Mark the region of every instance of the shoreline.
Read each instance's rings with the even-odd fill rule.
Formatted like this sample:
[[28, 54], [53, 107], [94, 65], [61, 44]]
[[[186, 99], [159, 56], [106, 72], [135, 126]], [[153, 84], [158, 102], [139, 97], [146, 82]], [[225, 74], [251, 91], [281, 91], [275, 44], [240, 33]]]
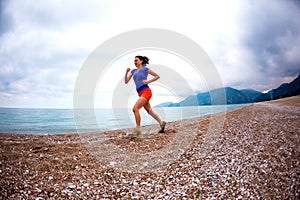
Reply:
[[[63, 124], [59, 123], [57, 126], [53, 121], [58, 121], [55, 118], [49, 121], [54, 125], [52, 126], [46, 123], [41, 125], [41, 120], [49, 120], [46, 118], [41, 118], [37, 124], [33, 124], [36, 122], [32, 122], [31, 127], [27, 125], [30, 123], [25, 119], [25, 126], [18, 122], [20, 120], [15, 120], [15, 122], [9, 125], [12, 128], [7, 128], [7, 125], [3, 125], [3, 131], [0, 126], [0, 134], [5, 134], [38, 135], [50, 135], [73, 134], [82, 134], [92, 132], [106, 131], [133, 128], [135, 123], [129, 119], [127, 119], [128, 124], [123, 124], [126, 120], [116, 121], [114, 125], [110, 124], [109, 120], [104, 123], [108, 123], [107, 126], [101, 123], [101, 127], [95, 128], [97, 126], [90, 127], [87, 124], [87, 129], [81, 130], [79, 129], [77, 130], [75, 121], [74, 116], [67, 116], [68, 120]], [[228, 105], [216, 105], [214, 109], [208, 107], [212, 106], [204, 106], [190, 107], [190, 106], [179, 108], [181, 107], [176, 107], [175, 111], [173, 111], [175, 115], [168, 113], [169, 117], [166, 118], [165, 121], [172, 122], [181, 121], [181, 118], [186, 119], [190, 119], [213, 114], [219, 112], [218, 110], [227, 110], [227, 111], [247, 105], [248, 104], [232, 104]], [[146, 115], [141, 117], [145, 119], [143, 127], [151, 126], [157, 123], [154, 121], [150, 122], [146, 113], [143, 113]], [[192, 108], [194, 109], [190, 111], [194, 114], [177, 115], [179, 111], [180, 112], [191, 113], [188, 111]], [[24, 117], [39, 117], [35, 114], [32, 116], [27, 112]], [[168, 110], [173, 108], [169, 107], [166, 107], [164, 112], [169, 112]], [[196, 115], [195, 109], [197, 109], [199, 113]], [[83, 128], [86, 127], [83, 125], [79, 125]], [[223, 109], [219, 107], [225, 107]], [[6, 113], [9, 115], [11, 113]], [[71, 110], [72, 109], [66, 109]]]
[[109, 141], [125, 152], [143, 154], [160, 151], [180, 133], [187, 133], [197, 127], [197, 132], [188, 148], [169, 164], [164, 165], [157, 171], [132, 172], [115, 168], [113, 162], [106, 164], [97, 158], [84, 142], [84, 139], [92, 139], [87, 142], [98, 142], [98, 133], [86, 134], [83, 138], [75, 134], [41, 135], [15, 134], [0, 134], [0, 198], [6, 199], [25, 198], [55, 199], [60, 198], [90, 199], [103, 198], [184, 198], [233, 198], [242, 199], [247, 198], [262, 199], [298, 199], [300, 195], [300, 151], [299, 147], [300, 121], [300, 95], [268, 102], [255, 103], [227, 111], [222, 132], [215, 137], [211, 146], [205, 154], [201, 154], [209, 137], [210, 118], [219, 114], [215, 114], [184, 120], [181, 124], [174, 122], [168, 123], [166, 129], [167, 134], [156, 134], [157, 127], [146, 127], [146, 132], [138, 139], [132, 140], [127, 134], [126, 129], [112, 130], [105, 133]]

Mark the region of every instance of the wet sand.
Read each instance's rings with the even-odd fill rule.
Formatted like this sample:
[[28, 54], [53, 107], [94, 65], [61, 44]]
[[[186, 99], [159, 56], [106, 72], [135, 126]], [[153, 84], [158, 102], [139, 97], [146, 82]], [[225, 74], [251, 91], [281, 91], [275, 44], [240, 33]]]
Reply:
[[[193, 131], [195, 134], [190, 144], [178, 157], [167, 164], [162, 165], [154, 171], [118, 169], [114, 167], [114, 162], [107, 163], [95, 155], [92, 149], [97, 148], [99, 133], [79, 135], [75, 134], [63, 135], [40, 135], [0, 134], [0, 199], [123, 199], [180, 199], [184, 198], [191, 199], [207, 198], [216, 199], [299, 199], [300, 193], [300, 96], [296, 96], [269, 102], [256, 103], [226, 112], [225, 122], [220, 133], [208, 142], [214, 129], [210, 129], [211, 118], [219, 114], [169, 123], [167, 125], [165, 134], [156, 133], [157, 126], [145, 127], [142, 135], [137, 138], [132, 138], [128, 133], [129, 129], [110, 131], [100, 134], [105, 134], [106, 141], [116, 146], [123, 152], [145, 155], [150, 152], [157, 152], [165, 148], [180, 133], [182, 137]], [[91, 149], [87, 144], [93, 144]]]

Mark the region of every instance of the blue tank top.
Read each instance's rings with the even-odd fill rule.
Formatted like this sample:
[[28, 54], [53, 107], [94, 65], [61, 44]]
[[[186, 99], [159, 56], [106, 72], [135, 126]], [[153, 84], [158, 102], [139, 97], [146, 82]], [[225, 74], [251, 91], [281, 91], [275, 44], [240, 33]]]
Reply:
[[143, 80], [147, 80], [148, 72], [149, 68], [147, 67], [142, 67], [137, 73], [137, 69], [133, 69], [131, 72], [133, 76], [133, 77], [136, 87], [137, 92], [139, 92], [144, 89], [149, 87], [148, 85], [143, 83]]

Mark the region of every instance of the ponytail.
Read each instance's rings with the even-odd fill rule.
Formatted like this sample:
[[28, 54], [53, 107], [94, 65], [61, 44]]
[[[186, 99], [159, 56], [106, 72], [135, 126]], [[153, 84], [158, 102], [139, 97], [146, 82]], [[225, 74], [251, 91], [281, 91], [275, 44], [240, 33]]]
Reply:
[[149, 58], [145, 56], [141, 56], [140, 55], [136, 56], [136, 57], [143, 61], [142, 64], [143, 65], [149, 64]]

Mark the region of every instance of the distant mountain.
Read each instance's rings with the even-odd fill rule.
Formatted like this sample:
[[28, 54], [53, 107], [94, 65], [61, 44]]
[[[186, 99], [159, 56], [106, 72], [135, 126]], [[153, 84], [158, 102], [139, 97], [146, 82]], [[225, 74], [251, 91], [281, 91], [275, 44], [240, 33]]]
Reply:
[[262, 94], [262, 93], [252, 89], [243, 89], [238, 91], [242, 92], [245, 96], [246, 95], [247, 97], [249, 102], [253, 102], [256, 98]]
[[[212, 96], [214, 100], [213, 104], [235, 104], [250, 103], [255, 102], [272, 100], [296, 95], [300, 95], [300, 73], [297, 78], [290, 83], [285, 83], [276, 89], [274, 89], [264, 94], [260, 92], [250, 89], [245, 89], [239, 90], [229, 87], [221, 88], [213, 90], [209, 92], [199, 93], [200, 94], [190, 96], [178, 103], [168, 102], [157, 105], [157, 107], [170, 107], [187, 106], [212, 105], [211, 98]], [[224, 92], [226, 96], [225, 101], [223, 96]]]
[[[178, 103], [168, 102], [157, 105], [159, 107], [167, 107], [188, 106], [208, 105], [212, 105], [211, 98], [212, 96], [214, 100], [213, 104], [235, 104], [248, 103], [253, 102], [253, 101], [257, 96], [261, 95], [261, 93], [257, 91], [248, 89], [243, 90], [239, 90], [229, 87], [224, 87], [226, 88], [221, 88], [213, 90], [209, 92], [199, 93], [200, 94], [190, 96]], [[224, 93], [225, 93], [225, 100], [224, 97]]]
[[261, 95], [254, 99], [254, 102], [265, 101], [273, 100], [286, 97], [298, 95], [300, 94], [300, 73], [297, 78], [291, 82], [282, 84], [281, 86], [275, 89], [273, 89], [267, 93]]
[[163, 103], [162, 103], [154, 107], [178, 107], [179, 105], [179, 103], [167, 102]]
[[251, 101], [249, 100], [251, 95], [252, 94], [248, 93], [246, 94], [241, 91], [239, 91], [239, 90], [228, 87], [226, 89], [225, 87], [226, 95], [226, 104], [235, 104], [248, 103]]

